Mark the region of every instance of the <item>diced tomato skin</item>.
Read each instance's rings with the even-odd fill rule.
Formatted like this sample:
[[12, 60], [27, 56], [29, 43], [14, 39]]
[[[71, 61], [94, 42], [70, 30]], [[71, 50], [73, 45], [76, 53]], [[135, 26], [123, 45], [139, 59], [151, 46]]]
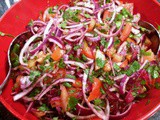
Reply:
[[132, 24], [131, 23], [127, 23], [124, 27], [124, 29], [122, 31], [120, 38], [121, 41], [125, 41], [129, 36], [131, 32]]
[[88, 45], [86, 41], [85, 40], [83, 46], [82, 50], [82, 54], [83, 54], [87, 57], [93, 59], [94, 59], [94, 57], [93, 52], [92, 52], [90, 47]]
[[64, 53], [64, 51], [58, 47], [56, 47], [53, 52], [51, 56], [51, 58], [55, 61], [59, 61], [62, 57]]

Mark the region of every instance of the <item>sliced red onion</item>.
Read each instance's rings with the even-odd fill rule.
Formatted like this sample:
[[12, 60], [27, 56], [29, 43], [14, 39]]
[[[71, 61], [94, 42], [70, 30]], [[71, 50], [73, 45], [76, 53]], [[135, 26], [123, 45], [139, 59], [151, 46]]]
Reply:
[[57, 27], [55, 31], [55, 36], [57, 37], [61, 37], [62, 33], [62, 31]]
[[33, 90], [34, 87], [48, 75], [45, 74], [37, 80], [32, 86], [27, 89], [26, 89], [19, 93], [14, 96], [13, 95], [13, 100], [16, 101], [23, 97]]
[[126, 41], [122, 43], [118, 49], [117, 53], [120, 54], [122, 50], [126, 47], [127, 43]]
[[136, 35], [140, 33], [140, 30], [137, 29], [133, 27], [132, 26], [131, 31], [132, 33]]
[[20, 82], [20, 86], [22, 90], [23, 90], [29, 87], [32, 83], [33, 82], [29, 80], [30, 76], [23, 76], [22, 78], [21, 76]]
[[116, 115], [110, 115], [110, 118], [113, 119], [120, 119], [127, 115], [129, 112], [132, 106], [132, 104], [129, 104], [128, 109], [122, 113], [120, 113]]
[[126, 91], [126, 87], [128, 80], [129, 82], [129, 77], [125, 75], [122, 79], [120, 83], [120, 85], [119, 90], [121, 94], [124, 94]]
[[[75, 4], [78, 6], [83, 6], [88, 8], [95, 9], [95, 7], [92, 3], [91, 5], [90, 2], [79, 2]], [[89, 1], [90, 1], [91, 0], [89, 0]]]
[[105, 120], [109, 120], [110, 112], [110, 107], [108, 99], [106, 99], [106, 103], [105, 114], [106, 118], [105, 116]]
[[133, 18], [132, 22], [138, 23], [141, 17], [139, 13], [135, 14], [137, 15], [133, 15]]
[[[82, 33], [74, 33], [70, 34], [66, 37], [64, 38], [67, 40], [71, 42], [75, 42], [81, 39], [82, 37]], [[78, 38], [73, 39], [72, 37], [76, 37]], [[77, 37], [78, 35], [79, 37]]]
[[86, 119], [90, 119], [96, 116], [95, 114], [85, 116], [75, 115], [69, 112], [66, 112], [66, 115], [71, 118], [82, 119], [82, 120]]
[[54, 43], [62, 49], [64, 48], [64, 46], [62, 42], [61, 43], [61, 39], [60, 41], [57, 37], [51, 36], [53, 37], [48, 38], [49, 42], [53, 42]]
[[27, 66], [29, 64], [25, 63], [24, 64], [23, 57], [24, 53], [26, 52], [29, 46], [36, 38], [40, 37], [40, 35], [36, 34], [34, 35], [26, 42], [21, 50], [19, 57], [19, 61], [21, 65]]
[[85, 116], [93, 114], [92, 110], [89, 108], [85, 107], [78, 103], [76, 106], [76, 114], [77, 114], [81, 116], [81, 115], [85, 115]]
[[103, 23], [101, 17], [103, 10], [102, 8], [101, 11], [100, 9], [97, 15], [98, 21], [98, 22], [102, 24]]
[[110, 25], [114, 20], [116, 16], [116, 6], [114, 1], [112, 1], [113, 13], [113, 14], [110, 21], [109, 22]]
[[60, 83], [67, 82], [75, 83], [75, 80], [73, 79], [66, 78], [63, 78], [59, 79], [54, 82], [49, 86], [45, 89], [47, 90], [43, 90], [45, 91], [39, 95], [38, 100], [39, 100], [48, 92], [52, 89], [52, 87]]
[[87, 12], [91, 14], [93, 14], [93, 10], [92, 10], [88, 8], [75, 6], [76, 7], [71, 7], [68, 9], [75, 10], [81, 10]]
[[108, 35], [101, 32], [97, 29], [95, 27], [94, 31], [101, 36], [105, 37], [106, 38], [114, 37], [115, 36], [119, 34], [122, 29], [124, 24], [124, 20], [123, 19], [120, 27], [119, 30], [118, 29], [115, 33], [111, 34]]
[[86, 37], [86, 40], [93, 42], [97, 42], [100, 41], [101, 37], [100, 39], [100, 36], [95, 36], [97, 37]]
[[116, 81], [119, 80], [125, 77], [127, 75], [123, 74], [118, 76], [117, 76], [113, 78], [115, 82]]
[[51, 18], [47, 25], [43, 35], [43, 39], [45, 39], [47, 37], [47, 33], [48, 34], [50, 29], [54, 22], [55, 21]]
[[67, 29], [73, 28], [82, 27], [82, 26], [90, 24], [90, 20], [89, 22], [82, 23], [69, 26], [64, 27]]
[[64, 61], [65, 64], [69, 64], [72, 65], [77, 66], [83, 69], [86, 69], [86, 65], [85, 65], [82, 63], [74, 61]]

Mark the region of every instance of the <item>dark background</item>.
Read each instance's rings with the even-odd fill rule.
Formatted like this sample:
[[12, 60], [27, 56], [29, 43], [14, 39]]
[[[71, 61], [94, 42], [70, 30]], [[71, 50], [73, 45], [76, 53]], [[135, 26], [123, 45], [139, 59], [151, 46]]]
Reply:
[[[17, 118], [16, 118], [3, 106], [0, 102], [0, 120], [17, 120]], [[4, 12], [8, 9], [8, 5], [7, 7], [5, 0], [0, 0], [0, 16], [2, 16]], [[148, 120], [160, 120], [160, 110], [153, 116]], [[10, 1], [10, 5], [14, 4], [14, 2], [18, 1], [16, 0], [7, 0]], [[159, 1], [160, 3], [160, 0], [158, 0]]]

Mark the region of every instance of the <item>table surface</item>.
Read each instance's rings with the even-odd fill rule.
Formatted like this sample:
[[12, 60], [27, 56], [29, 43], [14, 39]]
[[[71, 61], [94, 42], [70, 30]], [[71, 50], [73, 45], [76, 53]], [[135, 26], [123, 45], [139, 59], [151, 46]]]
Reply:
[[[16, 118], [3, 106], [0, 102], [0, 120], [17, 120], [17, 118]], [[16, 2], [19, 0], [0, 0], [0, 16], [2, 16], [5, 11]], [[148, 119], [151, 120], [160, 120], [160, 110], [150, 118]], [[160, 3], [160, 0], [158, 0], [159, 1]]]

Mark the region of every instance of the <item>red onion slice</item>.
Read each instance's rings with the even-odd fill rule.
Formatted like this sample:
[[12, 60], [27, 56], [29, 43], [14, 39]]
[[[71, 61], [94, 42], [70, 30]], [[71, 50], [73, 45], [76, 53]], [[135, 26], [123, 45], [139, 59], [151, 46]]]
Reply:
[[65, 114], [71, 118], [82, 119], [82, 120], [86, 119], [90, 119], [96, 116], [95, 114], [85, 116], [75, 115], [69, 112], [65, 112], [67, 113]]
[[83, 69], [86, 69], [86, 65], [83, 64], [79, 62], [73, 61], [64, 61], [65, 64], [69, 64], [72, 65], [77, 66]]
[[86, 40], [93, 42], [96, 42], [100, 41], [101, 37], [100, 39], [100, 36], [96, 36], [98, 37], [86, 37]]
[[129, 77], [125, 75], [122, 79], [120, 83], [120, 85], [119, 90], [121, 94], [124, 94], [126, 91], [126, 87], [128, 80], [129, 82]]
[[63, 44], [62, 43], [58, 38], [53, 36], [53, 37], [48, 38], [49, 42], [53, 42], [54, 43], [62, 49], [64, 48]]
[[22, 78], [21, 76], [20, 82], [20, 86], [22, 90], [26, 89], [28, 87], [32, 84], [32, 81], [29, 80], [30, 76], [23, 76]]
[[47, 37], [47, 33], [48, 34], [50, 29], [54, 22], [53, 18], [52, 20], [51, 18], [47, 25], [43, 35], [43, 39], [45, 39]]
[[124, 20], [123, 19], [120, 27], [119, 30], [118, 29], [115, 33], [111, 34], [108, 35], [101, 32], [97, 29], [95, 27], [94, 31], [101, 36], [105, 37], [106, 38], [114, 37], [115, 36], [119, 34], [122, 29], [124, 24]]

